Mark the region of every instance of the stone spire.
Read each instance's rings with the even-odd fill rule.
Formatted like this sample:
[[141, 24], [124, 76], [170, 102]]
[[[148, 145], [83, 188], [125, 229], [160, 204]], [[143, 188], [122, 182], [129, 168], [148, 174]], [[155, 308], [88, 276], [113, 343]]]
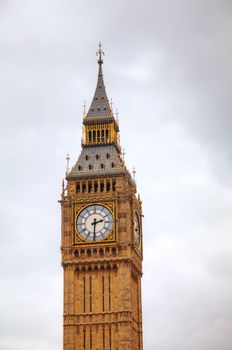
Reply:
[[105, 120], [106, 119], [114, 119], [112, 110], [107, 96], [104, 82], [102, 69], [103, 61], [102, 57], [104, 53], [101, 48], [101, 42], [99, 45], [99, 49], [97, 52], [99, 69], [98, 70], [98, 76], [97, 83], [94, 95], [89, 109], [87, 114], [84, 119], [84, 123], [88, 123], [88, 122], [101, 119]]

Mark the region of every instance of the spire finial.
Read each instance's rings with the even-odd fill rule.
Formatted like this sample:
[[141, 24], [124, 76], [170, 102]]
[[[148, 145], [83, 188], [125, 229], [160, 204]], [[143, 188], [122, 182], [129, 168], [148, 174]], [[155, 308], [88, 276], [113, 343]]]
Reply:
[[99, 65], [103, 64], [103, 61], [102, 56], [104, 56], [105, 55], [102, 49], [101, 48], [101, 42], [99, 42], [99, 48], [97, 52], [96, 53], [97, 57], [98, 55], [99, 57], [98, 61]]

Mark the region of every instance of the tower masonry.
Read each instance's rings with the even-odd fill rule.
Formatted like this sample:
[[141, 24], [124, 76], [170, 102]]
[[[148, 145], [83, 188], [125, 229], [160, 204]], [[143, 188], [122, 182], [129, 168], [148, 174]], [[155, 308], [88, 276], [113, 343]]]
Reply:
[[136, 185], [134, 179], [126, 167], [120, 145], [118, 121], [115, 117], [107, 96], [103, 78], [102, 66], [104, 53], [99, 45], [98, 56], [98, 74], [96, 87], [90, 108], [83, 118], [82, 145], [81, 153], [71, 171], [67, 170], [65, 184], [63, 183], [61, 199], [61, 240], [62, 263], [64, 274], [64, 295], [63, 324], [64, 328], [63, 345], [63, 350], [142, 350], [142, 314], [141, 291], [142, 261], [142, 204], [137, 195]]

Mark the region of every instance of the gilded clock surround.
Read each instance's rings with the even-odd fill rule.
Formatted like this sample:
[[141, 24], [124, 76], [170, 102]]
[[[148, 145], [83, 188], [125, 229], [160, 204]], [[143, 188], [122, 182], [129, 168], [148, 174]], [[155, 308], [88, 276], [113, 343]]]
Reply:
[[73, 227], [74, 245], [92, 245], [110, 243], [114, 242], [116, 240], [115, 231], [115, 221], [114, 223], [111, 232], [107, 236], [105, 239], [97, 241], [89, 241], [84, 239], [80, 234], [77, 228], [76, 222], [79, 215], [83, 210], [91, 205], [100, 205], [106, 207], [110, 212], [113, 218], [113, 220], [115, 220], [115, 216], [114, 214], [115, 210], [114, 206], [115, 207], [113, 202], [98, 201], [96, 202], [91, 202], [91, 204], [80, 204], [76, 205], [74, 211], [73, 210], [74, 216], [74, 223]]
[[[89, 109], [83, 118], [82, 149], [76, 163], [71, 170], [67, 169], [66, 180], [63, 184], [60, 203], [62, 216], [61, 239], [62, 264], [64, 272], [64, 323], [63, 350], [143, 350], [141, 285], [142, 269], [142, 203], [138, 195], [135, 181], [126, 167], [120, 145], [118, 121], [115, 117], [107, 96], [102, 73], [103, 53], [100, 46], [97, 54], [99, 67], [97, 84], [93, 99]], [[83, 209], [95, 204], [104, 206], [109, 209], [114, 220], [112, 231], [103, 241], [87, 241], [79, 235], [76, 225], [77, 218]], [[139, 246], [135, 244], [135, 228], [134, 215], [135, 211], [138, 215], [140, 242]]]

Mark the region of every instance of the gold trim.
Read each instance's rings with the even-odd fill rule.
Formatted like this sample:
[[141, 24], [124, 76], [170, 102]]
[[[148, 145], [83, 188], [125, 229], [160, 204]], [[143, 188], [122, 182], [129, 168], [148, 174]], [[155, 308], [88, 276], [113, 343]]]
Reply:
[[[114, 213], [115, 209], [115, 206], [113, 202], [109, 203], [107, 201], [105, 202], [94, 202], [82, 204], [74, 204], [73, 213], [73, 245], [79, 245], [83, 246], [96, 245], [115, 242], [116, 236], [116, 222]], [[99, 205], [108, 209], [112, 216], [113, 220], [113, 225], [112, 230], [108, 233], [107, 237], [101, 240], [97, 241], [93, 241], [85, 240], [81, 235], [77, 228], [76, 222], [80, 214], [84, 209], [95, 205]]]

